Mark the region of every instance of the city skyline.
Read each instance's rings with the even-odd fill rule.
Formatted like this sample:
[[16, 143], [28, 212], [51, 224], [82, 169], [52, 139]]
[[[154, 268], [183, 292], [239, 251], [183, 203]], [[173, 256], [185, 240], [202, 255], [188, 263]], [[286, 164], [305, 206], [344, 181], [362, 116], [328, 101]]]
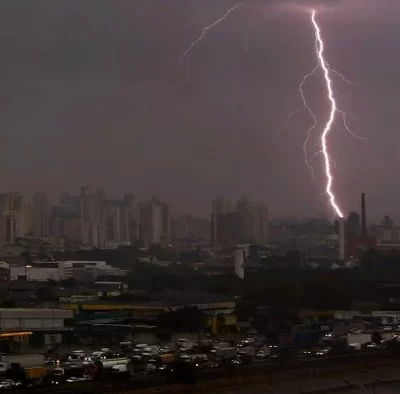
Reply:
[[[208, 200], [201, 201], [201, 209], [190, 211], [183, 210], [178, 203], [167, 199], [166, 196], [155, 192], [147, 194], [141, 193], [134, 193], [126, 190], [119, 194], [103, 187], [93, 187], [93, 185], [85, 184], [85, 186], [78, 186], [73, 190], [68, 191], [64, 190], [59, 193], [54, 192], [49, 194], [41, 191], [26, 192], [22, 190], [1, 190], [0, 195], [9, 194], [17, 194], [23, 196], [32, 200], [33, 205], [35, 196], [46, 200], [45, 204], [50, 207], [64, 204], [63, 199], [79, 195], [82, 187], [86, 187], [93, 191], [101, 191], [105, 193], [108, 201], [118, 201], [119, 198], [129, 195], [134, 198], [135, 203], [147, 201], [154, 197], [167, 201], [170, 208], [171, 214], [175, 216], [186, 215], [209, 219], [213, 209], [213, 205], [218, 199], [223, 199], [229, 208], [226, 212], [235, 212], [237, 209], [237, 202], [242, 199], [246, 199], [253, 202], [257, 201], [257, 203], [265, 206], [268, 211], [268, 220], [296, 218], [300, 220], [311, 218], [323, 218], [330, 221], [335, 221], [336, 219], [329, 210], [320, 209], [310, 213], [291, 213], [289, 210], [281, 214], [271, 211], [267, 202], [254, 200], [250, 195], [237, 194], [232, 196], [226, 195], [214, 195]], [[371, 214], [370, 209], [370, 204], [371, 196], [368, 196], [368, 216], [372, 222], [379, 222], [382, 218], [387, 216], [400, 221], [400, 210], [392, 212], [383, 209], [381, 213]], [[346, 213], [345, 217], [354, 212], [361, 214], [361, 209], [358, 199], [353, 209]], [[359, 200], [359, 193], [357, 196]]]
[[348, 217], [333, 222], [322, 216], [310, 218], [270, 218], [268, 208], [263, 204], [243, 196], [235, 201], [222, 196], [216, 196], [209, 206], [209, 217], [205, 218], [171, 212], [169, 203], [156, 194], [145, 200], [136, 200], [132, 193], [126, 193], [118, 198], [109, 198], [105, 189], [94, 189], [84, 184], [78, 194], [62, 193], [57, 205], [51, 205], [45, 193], [35, 193], [32, 197], [13, 192], [0, 194], [0, 247], [8, 257], [33, 247], [38, 253], [50, 249], [54, 251], [99, 250], [114, 250], [122, 247], [145, 248], [165, 248], [167, 257], [170, 250], [203, 251], [211, 255], [230, 252], [246, 245], [272, 251], [281, 248], [292, 248], [303, 251], [309, 257], [337, 258], [341, 261], [358, 256], [367, 246], [382, 251], [391, 250], [400, 246], [400, 227], [392, 217], [386, 215], [377, 222], [369, 219], [366, 194], [361, 193], [360, 210], [351, 212]]
[[[320, 193], [320, 174], [312, 181], [303, 162], [301, 146], [308, 123], [305, 114], [299, 114], [279, 136], [275, 137], [288, 112], [300, 105], [297, 95], [297, 87], [302, 75], [313, 63], [309, 15], [300, 7], [286, 6], [287, 2], [263, 1], [248, 2], [209, 35], [185, 62], [183, 71], [178, 64], [178, 57], [205, 26], [223, 13], [234, 2], [226, 0], [187, 3], [177, 0], [162, 5], [152, 0], [132, 2], [98, 0], [74, 3], [64, 0], [42, 2], [40, 7], [28, 5], [23, 9], [15, 2], [7, 0], [0, 3], [0, 23], [7, 31], [0, 44], [4, 59], [0, 66], [3, 78], [0, 96], [0, 127], [2, 139], [0, 173], [3, 189], [33, 193], [41, 190], [53, 201], [56, 194], [86, 183], [98, 188], [104, 187], [120, 195], [131, 188], [141, 198], [157, 193], [186, 212], [206, 216], [209, 202], [216, 194], [236, 198], [244, 194], [267, 205], [273, 216], [297, 215], [311, 216], [318, 212], [330, 214]], [[358, 194], [363, 191], [369, 195], [370, 215], [374, 217], [397, 213], [400, 190], [392, 181], [396, 177], [398, 135], [394, 131], [400, 126], [396, 108], [398, 59], [396, 37], [398, 30], [396, 18], [400, 5], [394, 0], [343, 0], [320, 12], [319, 17], [327, 44], [327, 56], [332, 67], [341, 71], [357, 84], [337, 86], [345, 109], [360, 120], [349, 119], [355, 131], [370, 140], [370, 146], [354, 140], [340, 128], [333, 139], [333, 152], [341, 170], [337, 174], [337, 189], [346, 214], [358, 207]], [[318, 88], [311, 85], [306, 94], [321, 119], [325, 113]], [[319, 5], [318, 1], [307, 2], [289, 1], [298, 5]]]

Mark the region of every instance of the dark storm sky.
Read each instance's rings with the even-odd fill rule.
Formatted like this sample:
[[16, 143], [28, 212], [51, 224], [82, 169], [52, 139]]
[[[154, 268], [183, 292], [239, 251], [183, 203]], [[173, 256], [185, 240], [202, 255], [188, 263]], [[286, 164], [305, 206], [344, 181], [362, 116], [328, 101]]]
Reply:
[[[76, 191], [82, 183], [106, 188], [111, 196], [132, 190], [140, 199], [156, 192], [169, 201], [176, 211], [207, 214], [212, 196], [223, 195], [234, 198], [244, 195], [266, 204], [273, 215], [329, 213], [322, 194], [321, 159], [315, 158], [316, 178], [313, 182], [303, 162], [302, 143], [309, 120], [305, 113], [298, 114], [279, 137], [274, 136], [288, 113], [300, 105], [297, 88], [302, 75], [314, 67], [313, 36], [305, 1], [286, 1], [261, 0], [247, 3], [211, 32], [186, 60], [182, 70], [178, 65], [179, 56], [201, 32], [203, 26], [220, 17], [234, 2], [225, 0], [1, 0], [0, 6], [0, 173], [2, 190], [43, 191], [53, 197], [65, 190]], [[367, 192], [370, 214], [396, 213], [399, 207], [400, 189], [398, 181], [400, 129], [398, 91], [400, 87], [400, 2], [396, 0], [321, 1], [325, 6], [318, 15], [326, 45], [326, 54], [330, 65], [359, 84], [350, 87], [335, 79], [339, 105], [359, 119], [349, 121], [355, 132], [371, 140], [369, 145], [350, 137], [338, 122], [330, 139], [333, 156], [339, 167], [335, 172], [335, 187], [344, 212], [357, 208], [360, 191]], [[306, 88], [306, 93], [321, 122], [328, 116], [319, 74]]]

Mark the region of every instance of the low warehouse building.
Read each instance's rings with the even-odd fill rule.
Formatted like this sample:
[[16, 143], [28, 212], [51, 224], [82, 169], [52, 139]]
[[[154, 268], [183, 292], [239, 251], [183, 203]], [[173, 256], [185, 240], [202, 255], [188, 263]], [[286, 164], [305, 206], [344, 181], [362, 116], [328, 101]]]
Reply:
[[7, 345], [11, 345], [11, 342], [15, 342], [13, 346], [20, 344], [21, 348], [28, 346], [37, 347], [41, 347], [64, 343], [70, 343], [73, 338], [73, 332], [71, 328], [71, 323], [73, 319], [73, 311], [56, 309], [16, 308], [0, 308], [0, 347], [7, 348]]
[[106, 313], [126, 313], [125, 318], [119, 319], [115, 317], [114, 322], [117, 320], [129, 321], [139, 323], [146, 323], [154, 325], [157, 321], [159, 316], [165, 313], [178, 310], [185, 307], [195, 307], [204, 313], [207, 318], [207, 325], [211, 332], [218, 334], [232, 333], [237, 331], [237, 321], [234, 313], [236, 304], [233, 298], [221, 295], [202, 291], [190, 290], [167, 290], [160, 292], [145, 292], [138, 294], [123, 294], [119, 297], [107, 297], [97, 300], [90, 300], [74, 304], [65, 305], [65, 308], [76, 311], [76, 319], [81, 322], [85, 320], [91, 321], [90, 325], [93, 325], [93, 321], [98, 317], [102, 316]]

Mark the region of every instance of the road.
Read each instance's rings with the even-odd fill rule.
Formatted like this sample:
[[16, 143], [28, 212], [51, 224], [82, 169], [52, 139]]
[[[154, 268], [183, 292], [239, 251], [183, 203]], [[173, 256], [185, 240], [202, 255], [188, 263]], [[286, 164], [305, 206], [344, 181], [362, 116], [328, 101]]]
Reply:
[[[369, 386], [363, 389], [359, 388], [355, 388], [339, 390], [334, 391], [335, 394], [400, 394], [400, 384], [395, 384], [391, 385], [374, 386], [376, 387]], [[290, 394], [286, 391], [279, 391], [267, 386], [256, 388], [236, 389], [225, 391], [224, 390], [224, 394]], [[297, 393], [301, 393], [300, 389]], [[325, 393], [329, 393], [329, 391], [325, 391]], [[305, 394], [307, 392], [302, 392]]]
[[338, 392], [338, 394], [360, 394], [358, 393], [365, 394], [363, 393], [368, 394], [366, 393], [373, 394], [398, 394], [400, 391], [400, 384], [394, 384], [396, 385], [384, 386], [376, 386], [374, 389], [372, 386], [365, 388], [363, 392], [359, 389], [356, 389], [346, 390]]
[[[286, 394], [313, 391], [321, 389], [330, 389], [332, 385], [337, 388], [346, 386], [345, 377], [350, 374], [348, 385], [357, 384], [354, 380], [355, 376], [364, 381], [369, 376], [360, 376], [360, 370], [372, 375], [375, 371], [378, 375], [374, 379], [383, 378], [382, 368], [386, 368], [392, 374], [384, 377], [393, 378], [393, 370], [397, 368], [394, 378], [400, 377], [400, 371], [398, 359], [398, 355], [391, 353], [378, 353], [359, 354], [305, 361], [297, 361], [281, 363], [253, 364], [248, 366], [203, 370], [199, 370], [197, 374], [198, 381], [207, 384], [215, 379], [224, 381], [230, 386], [236, 387], [234, 393], [246, 393], [246, 391], [239, 391], [241, 387], [248, 387], [245, 381], [253, 376], [261, 376], [260, 386], [265, 386], [266, 379], [273, 383], [277, 393], [281, 392]], [[165, 378], [151, 375], [136, 377], [132, 380], [109, 382], [85, 382], [44, 389], [29, 390], [25, 392], [56, 393], [69, 393], [73, 390], [76, 394], [91, 393], [95, 390], [96, 394], [123, 391], [163, 385]], [[305, 379], [300, 392], [297, 386], [293, 383]], [[251, 393], [256, 394], [256, 385], [250, 383], [254, 389]], [[282, 383], [288, 383], [288, 387], [278, 387]], [[319, 386], [311, 382], [322, 381]], [[219, 386], [211, 384], [213, 391]], [[329, 383], [328, 375], [335, 381]], [[231, 389], [227, 387], [227, 392]]]

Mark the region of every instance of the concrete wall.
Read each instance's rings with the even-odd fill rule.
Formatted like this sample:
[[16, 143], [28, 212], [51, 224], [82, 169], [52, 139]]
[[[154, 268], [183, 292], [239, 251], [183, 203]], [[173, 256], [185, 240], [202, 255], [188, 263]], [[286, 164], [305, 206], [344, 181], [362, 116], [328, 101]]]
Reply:
[[390, 324], [389, 321], [390, 319], [394, 324], [398, 324], [400, 321], [400, 311], [374, 311], [373, 310], [372, 315], [376, 317], [380, 317], [382, 319], [382, 323], [385, 324]]
[[64, 320], [73, 318], [73, 312], [68, 310], [46, 309], [0, 309], [0, 331], [19, 330], [58, 329], [64, 328]]

